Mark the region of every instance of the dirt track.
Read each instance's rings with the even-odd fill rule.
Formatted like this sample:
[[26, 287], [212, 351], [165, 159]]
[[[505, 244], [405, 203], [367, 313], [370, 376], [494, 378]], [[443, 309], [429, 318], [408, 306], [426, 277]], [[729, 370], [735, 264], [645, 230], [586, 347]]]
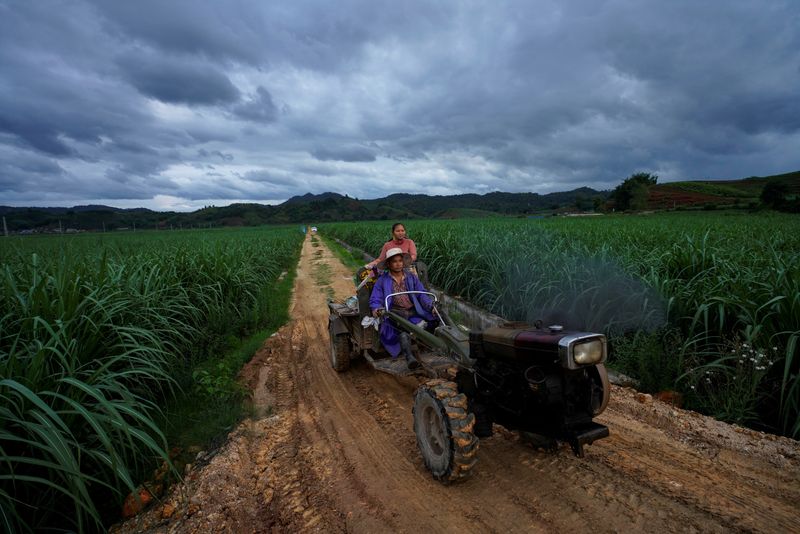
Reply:
[[727, 425], [647, 398], [628, 389], [614, 387], [609, 408], [598, 420], [610, 427], [611, 436], [588, 447], [585, 458], [575, 458], [567, 446], [554, 453], [533, 449], [503, 429], [480, 443], [480, 459], [470, 481], [445, 488], [428, 474], [417, 451], [411, 418], [412, 395], [419, 382], [415, 379], [398, 379], [374, 372], [361, 362], [341, 375], [329, 366], [325, 277], [338, 299], [354, 293], [349, 273], [321, 243], [306, 240], [296, 282], [292, 321], [268, 341], [241, 375], [254, 393], [256, 415], [240, 425], [206, 465], [195, 467], [166, 501], [122, 526], [124, 531], [193, 532], [390, 532], [597, 532], [614, 531], [687, 532], [800, 532], [800, 443]]

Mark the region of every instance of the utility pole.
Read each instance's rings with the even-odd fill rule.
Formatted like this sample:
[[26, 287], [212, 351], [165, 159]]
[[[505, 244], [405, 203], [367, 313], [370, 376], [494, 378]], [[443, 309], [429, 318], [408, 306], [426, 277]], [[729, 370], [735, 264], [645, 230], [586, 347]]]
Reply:
[[134, 221], [133, 226], [133, 232], [137, 231], [136, 230], [136, 225]]
[[63, 234], [62, 225], [62, 223], [60, 219], [59, 220], [59, 234]]
[[105, 223], [103, 220], [102, 225], [103, 229], [103, 233], [105, 233], [106, 232]]
[[6, 220], [5, 216], [3, 216], [3, 224], [4, 234], [7, 238], [8, 236], [8, 231], [7, 227]]

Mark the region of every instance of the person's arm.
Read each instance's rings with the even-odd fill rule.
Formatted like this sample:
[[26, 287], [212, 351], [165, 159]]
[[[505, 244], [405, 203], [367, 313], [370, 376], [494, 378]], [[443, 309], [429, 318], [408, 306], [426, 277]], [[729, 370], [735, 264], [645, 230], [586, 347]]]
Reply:
[[[417, 276], [410, 273], [406, 277], [407, 283], [410, 287], [409, 290], [418, 291], [428, 291]], [[424, 310], [431, 311], [433, 306], [433, 300], [428, 294], [419, 294], [414, 296], [416, 296]]]
[[383, 309], [384, 301], [384, 291], [382, 281], [384, 280], [380, 276], [375, 283], [371, 294], [369, 302], [371, 311], [373, 316], [378, 316], [378, 311]]
[[412, 262], [416, 261], [417, 257], [417, 252], [415, 244], [413, 240], [409, 239], [408, 238], [409, 244], [409, 253], [411, 257]]
[[371, 262], [366, 264], [364, 268], [371, 269], [378, 265], [382, 261], [386, 260], [386, 252], [388, 248], [389, 243], [388, 242], [383, 245], [378, 257]]

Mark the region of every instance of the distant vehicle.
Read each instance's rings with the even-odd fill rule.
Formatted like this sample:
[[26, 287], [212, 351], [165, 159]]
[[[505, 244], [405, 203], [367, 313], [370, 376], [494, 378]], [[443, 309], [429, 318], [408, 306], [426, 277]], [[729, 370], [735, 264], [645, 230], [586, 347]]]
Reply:
[[317, 231], [317, 227], [316, 226], [312, 226], [311, 228], [311, 232], [314, 233], [318, 232]]

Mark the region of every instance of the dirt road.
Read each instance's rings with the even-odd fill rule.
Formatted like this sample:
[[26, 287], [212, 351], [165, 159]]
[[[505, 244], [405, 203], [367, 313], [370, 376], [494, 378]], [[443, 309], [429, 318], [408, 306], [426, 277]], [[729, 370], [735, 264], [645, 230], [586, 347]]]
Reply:
[[122, 526], [122, 531], [191, 532], [601, 532], [638, 531], [661, 532], [800, 532], [800, 443], [735, 427], [655, 401], [628, 389], [614, 387], [608, 410], [598, 419], [610, 428], [611, 436], [588, 447], [585, 458], [575, 458], [567, 446], [554, 453], [535, 450], [504, 429], [480, 443], [480, 459], [470, 480], [447, 488], [430, 477], [417, 451], [411, 417], [412, 395], [419, 381], [377, 374], [361, 362], [341, 375], [329, 367], [326, 296], [332, 292], [340, 299], [354, 293], [350, 274], [320, 241], [305, 241], [296, 283], [291, 322], [269, 340], [243, 372], [242, 378], [253, 390], [256, 414], [233, 431], [227, 443], [202, 466], [197, 465], [164, 502]]

